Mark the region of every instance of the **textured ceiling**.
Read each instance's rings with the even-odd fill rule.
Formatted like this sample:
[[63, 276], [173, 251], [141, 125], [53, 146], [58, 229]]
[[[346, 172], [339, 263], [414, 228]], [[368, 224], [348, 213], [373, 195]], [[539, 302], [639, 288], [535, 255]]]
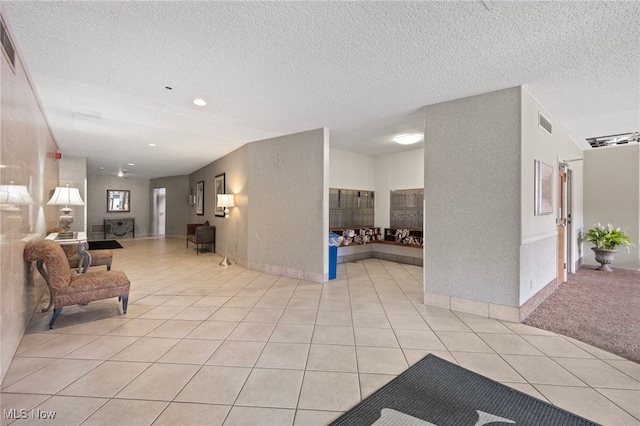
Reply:
[[[152, 177], [188, 174], [250, 141], [321, 127], [330, 128], [332, 147], [376, 155], [405, 150], [390, 140], [396, 133], [422, 131], [421, 106], [523, 84], [562, 123], [579, 132], [581, 122], [589, 122], [597, 132], [599, 120], [611, 127], [612, 116], [619, 133], [638, 131], [640, 104], [640, 2], [595, 2], [488, 2], [207, 2], [161, 1], [128, 2], [4, 1], [0, 5], [32, 77], [62, 154], [88, 156], [89, 172], [114, 173], [124, 167], [132, 175]], [[191, 101], [198, 96], [209, 104], [198, 108]]]

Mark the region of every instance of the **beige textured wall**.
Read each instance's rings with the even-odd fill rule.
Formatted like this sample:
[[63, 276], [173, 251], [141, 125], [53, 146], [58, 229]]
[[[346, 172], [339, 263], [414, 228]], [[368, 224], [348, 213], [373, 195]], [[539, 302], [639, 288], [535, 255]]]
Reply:
[[[195, 206], [189, 207], [188, 223], [202, 223], [207, 220], [212, 225], [216, 226], [216, 252], [224, 256], [225, 232], [228, 226], [228, 257], [234, 263], [247, 268], [247, 217], [248, 213], [247, 206], [248, 202], [247, 191], [249, 173], [248, 168], [248, 144], [204, 167], [196, 171], [189, 176], [189, 188], [195, 193], [197, 182], [204, 181], [204, 216], [197, 215]], [[230, 218], [227, 222], [223, 217], [215, 216], [214, 182], [215, 176], [225, 173], [226, 193], [234, 193], [236, 207], [230, 209]]]
[[[626, 248], [618, 248], [613, 268], [636, 269], [640, 268], [640, 145], [636, 144], [594, 149], [585, 151], [584, 162], [584, 207], [585, 215], [584, 226], [586, 231], [595, 223], [599, 222], [605, 225], [610, 222], [615, 226], [625, 230], [635, 245], [629, 253]], [[584, 254], [585, 264], [592, 265], [597, 265], [591, 243], [585, 243]]]
[[44, 288], [44, 282], [33, 265], [24, 263], [23, 254], [25, 244], [31, 239], [43, 237], [46, 229], [57, 224], [57, 208], [46, 205], [49, 193], [57, 184], [58, 166], [56, 161], [47, 157], [47, 153], [55, 152], [57, 148], [21, 62], [17, 60], [15, 73], [11, 70], [4, 56], [0, 53], [0, 162], [4, 167], [0, 168], [0, 185], [11, 183], [27, 186], [35, 205], [20, 206], [20, 211], [9, 211], [5, 205], [0, 205], [0, 380], [4, 377]]
[[[87, 202], [88, 234], [89, 239], [104, 239], [103, 233], [91, 233], [91, 224], [103, 224], [104, 218], [112, 219], [125, 218], [135, 218], [135, 233], [136, 237], [145, 237], [150, 235], [151, 228], [150, 221], [150, 180], [145, 178], [135, 177], [129, 177], [125, 179], [117, 176], [109, 176], [90, 174], [88, 178]], [[116, 190], [130, 190], [130, 212], [107, 213], [107, 189]]]
[[424, 155], [425, 221], [425, 251], [424, 274], [425, 292], [512, 307], [519, 307], [520, 188], [520, 102], [520, 88], [516, 87], [425, 107], [425, 150]]
[[249, 144], [248, 166], [249, 170], [248, 193], [248, 252], [249, 268], [284, 275], [302, 278], [316, 282], [325, 282], [328, 277], [328, 209], [329, 162], [328, 130], [318, 129], [256, 142]]
[[[152, 179], [150, 181], [150, 216], [149, 220], [153, 227], [154, 220], [153, 197], [155, 188], [166, 188], [165, 227], [165, 237], [186, 238], [186, 226], [189, 216], [190, 206], [188, 205], [189, 183], [189, 175], [175, 176]], [[153, 235], [153, 228], [151, 230]]]

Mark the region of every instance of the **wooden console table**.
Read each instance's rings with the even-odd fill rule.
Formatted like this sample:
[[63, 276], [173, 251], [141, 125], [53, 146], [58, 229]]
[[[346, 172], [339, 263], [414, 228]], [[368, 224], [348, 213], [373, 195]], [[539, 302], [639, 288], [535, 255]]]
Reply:
[[117, 237], [123, 237], [127, 235], [127, 234], [131, 234], [132, 238], [135, 238], [135, 227], [134, 218], [128, 218], [110, 219], [104, 218], [104, 239], [107, 239], [107, 234], [111, 234]]

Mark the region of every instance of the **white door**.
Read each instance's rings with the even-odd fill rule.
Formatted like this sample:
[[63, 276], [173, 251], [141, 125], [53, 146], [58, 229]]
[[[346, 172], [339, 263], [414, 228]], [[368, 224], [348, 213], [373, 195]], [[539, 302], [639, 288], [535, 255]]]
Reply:
[[163, 237], [165, 236], [166, 220], [166, 188], [154, 188], [154, 236]]

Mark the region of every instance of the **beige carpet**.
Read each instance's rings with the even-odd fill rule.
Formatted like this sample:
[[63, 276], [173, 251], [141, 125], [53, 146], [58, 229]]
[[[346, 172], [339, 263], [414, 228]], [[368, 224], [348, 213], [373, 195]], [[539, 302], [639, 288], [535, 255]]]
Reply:
[[529, 325], [568, 336], [631, 360], [640, 363], [640, 271], [616, 269], [611, 272], [600, 271], [591, 266], [583, 266], [574, 274], [570, 274], [567, 282], [541, 304], [523, 323]]

